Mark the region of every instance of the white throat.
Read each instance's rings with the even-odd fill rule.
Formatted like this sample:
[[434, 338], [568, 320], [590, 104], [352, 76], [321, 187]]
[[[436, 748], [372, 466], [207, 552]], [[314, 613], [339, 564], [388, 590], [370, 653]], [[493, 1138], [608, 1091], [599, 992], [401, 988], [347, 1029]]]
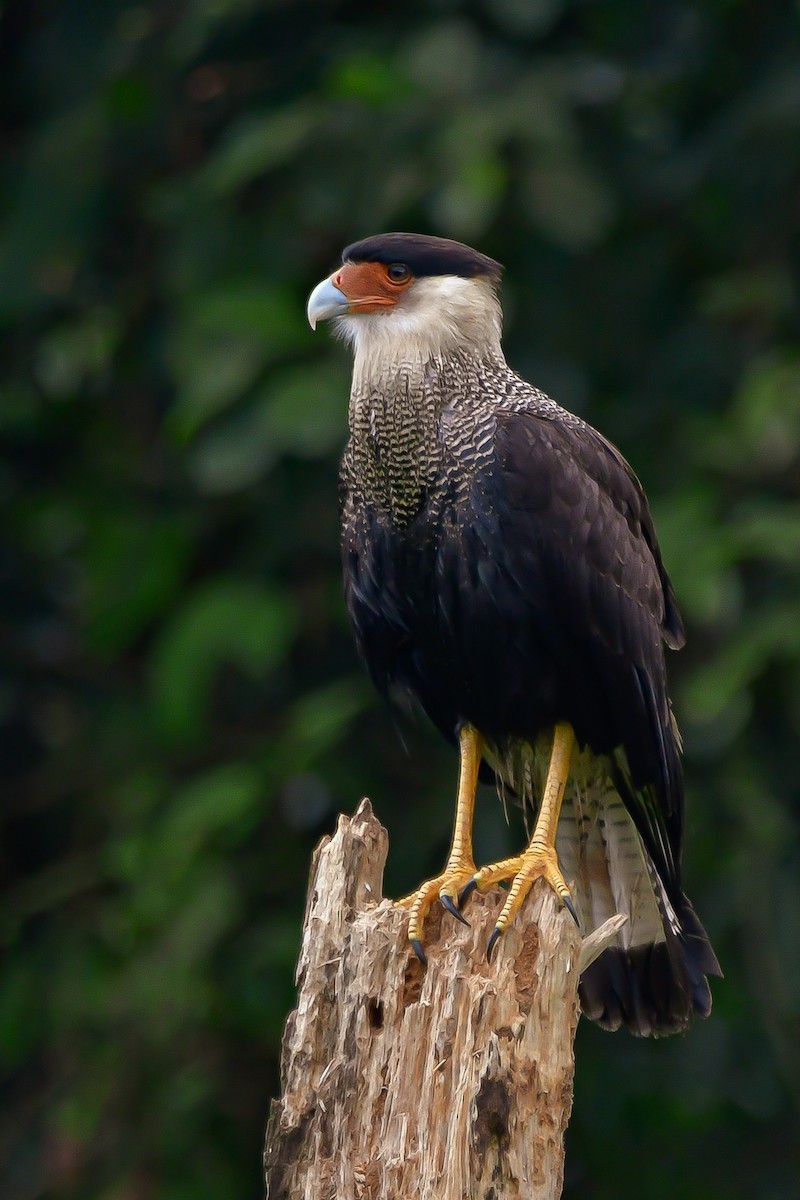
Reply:
[[485, 279], [468, 279], [457, 276], [437, 276], [417, 279], [393, 310], [341, 317], [336, 320], [336, 334], [351, 343], [354, 353], [353, 390], [385, 378], [396, 369], [423, 369], [427, 364], [439, 362], [455, 354], [463, 358], [502, 357], [501, 340], [501, 309], [493, 288]]

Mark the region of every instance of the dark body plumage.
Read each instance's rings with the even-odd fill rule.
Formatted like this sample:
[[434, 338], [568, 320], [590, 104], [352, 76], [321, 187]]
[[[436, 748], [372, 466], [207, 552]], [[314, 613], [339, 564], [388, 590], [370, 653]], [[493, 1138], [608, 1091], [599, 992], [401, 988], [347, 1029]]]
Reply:
[[[606, 892], [610, 909], [630, 912], [630, 932], [585, 972], [580, 992], [586, 1014], [613, 1029], [624, 1023], [636, 1034], [664, 1033], [683, 1028], [694, 1011], [706, 1016], [711, 1004], [706, 975], [720, 971], [707, 938], [682, 889], [680, 866], [684, 794], [677, 733], [668, 698], [663, 646], [681, 646], [684, 632], [642, 488], [619, 452], [597, 432], [511, 372], [497, 346], [476, 344], [381, 367], [357, 357], [350, 411], [351, 436], [342, 464], [343, 562], [347, 605], [361, 652], [376, 686], [385, 694], [399, 687], [412, 694], [446, 737], [452, 740], [465, 722], [480, 730], [489, 747], [488, 760], [500, 783], [534, 809], [541, 780], [542, 750], [556, 722], [569, 722], [582, 749], [569, 813], [563, 813], [557, 848], [568, 877], [585, 877], [577, 893], [582, 922], [592, 926], [602, 918]], [[349, 251], [359, 261], [398, 259], [420, 267], [419, 246], [370, 238]], [[470, 262], [458, 246], [448, 269], [469, 278]], [[447, 275], [447, 243], [439, 243], [432, 274]], [[496, 279], [478, 263], [474, 274], [487, 276], [487, 298]], [[590, 882], [602, 863], [603, 887]]]

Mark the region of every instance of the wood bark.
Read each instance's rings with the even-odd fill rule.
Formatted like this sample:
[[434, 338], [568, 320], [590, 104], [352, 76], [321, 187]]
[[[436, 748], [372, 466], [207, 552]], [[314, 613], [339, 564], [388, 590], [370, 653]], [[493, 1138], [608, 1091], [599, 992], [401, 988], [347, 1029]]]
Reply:
[[469, 898], [467, 929], [437, 907], [426, 925], [427, 969], [411, 954], [406, 941], [406, 913], [381, 897], [388, 838], [365, 799], [353, 818], [340, 817], [335, 835], [315, 851], [297, 974], [298, 1002], [287, 1023], [283, 1043], [281, 1098], [272, 1105], [265, 1156], [268, 1200], [556, 1200], [561, 1195], [564, 1159], [563, 1137], [571, 1111], [579, 972], [615, 934], [624, 918], [616, 917], [585, 941], [550, 889], [539, 881], [512, 928], [503, 937], [490, 964], [485, 949], [504, 895], [499, 889]]

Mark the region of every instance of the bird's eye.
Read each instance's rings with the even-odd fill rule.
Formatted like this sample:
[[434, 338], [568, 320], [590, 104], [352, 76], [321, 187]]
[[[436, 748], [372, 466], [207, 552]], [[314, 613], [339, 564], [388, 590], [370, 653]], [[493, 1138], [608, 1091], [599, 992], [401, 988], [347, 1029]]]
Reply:
[[387, 275], [390, 281], [394, 283], [405, 283], [410, 277], [410, 272], [407, 266], [401, 263], [394, 263], [387, 266]]

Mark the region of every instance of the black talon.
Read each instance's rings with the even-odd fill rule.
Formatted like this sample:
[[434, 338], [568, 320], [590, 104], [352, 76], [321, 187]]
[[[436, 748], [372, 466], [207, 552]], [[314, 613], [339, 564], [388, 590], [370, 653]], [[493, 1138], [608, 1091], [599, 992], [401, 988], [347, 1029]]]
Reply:
[[462, 908], [465, 901], [477, 887], [477, 882], [474, 877], [469, 880], [459, 894], [458, 900], [459, 904]]
[[440, 900], [444, 908], [461, 923], [468, 927], [470, 923], [461, 913], [451, 897], [448, 895], [440, 895]]
[[414, 953], [423, 966], [427, 966], [427, 958], [423, 948], [422, 942], [418, 939], [411, 939], [411, 946]]
[[486, 954], [487, 956], [487, 961], [491, 962], [495, 947], [501, 936], [503, 931], [499, 928], [495, 927], [488, 941]]
[[576, 925], [580, 929], [580, 924], [578, 916], [572, 901], [569, 896], [562, 897], [562, 901], [574, 920]]

